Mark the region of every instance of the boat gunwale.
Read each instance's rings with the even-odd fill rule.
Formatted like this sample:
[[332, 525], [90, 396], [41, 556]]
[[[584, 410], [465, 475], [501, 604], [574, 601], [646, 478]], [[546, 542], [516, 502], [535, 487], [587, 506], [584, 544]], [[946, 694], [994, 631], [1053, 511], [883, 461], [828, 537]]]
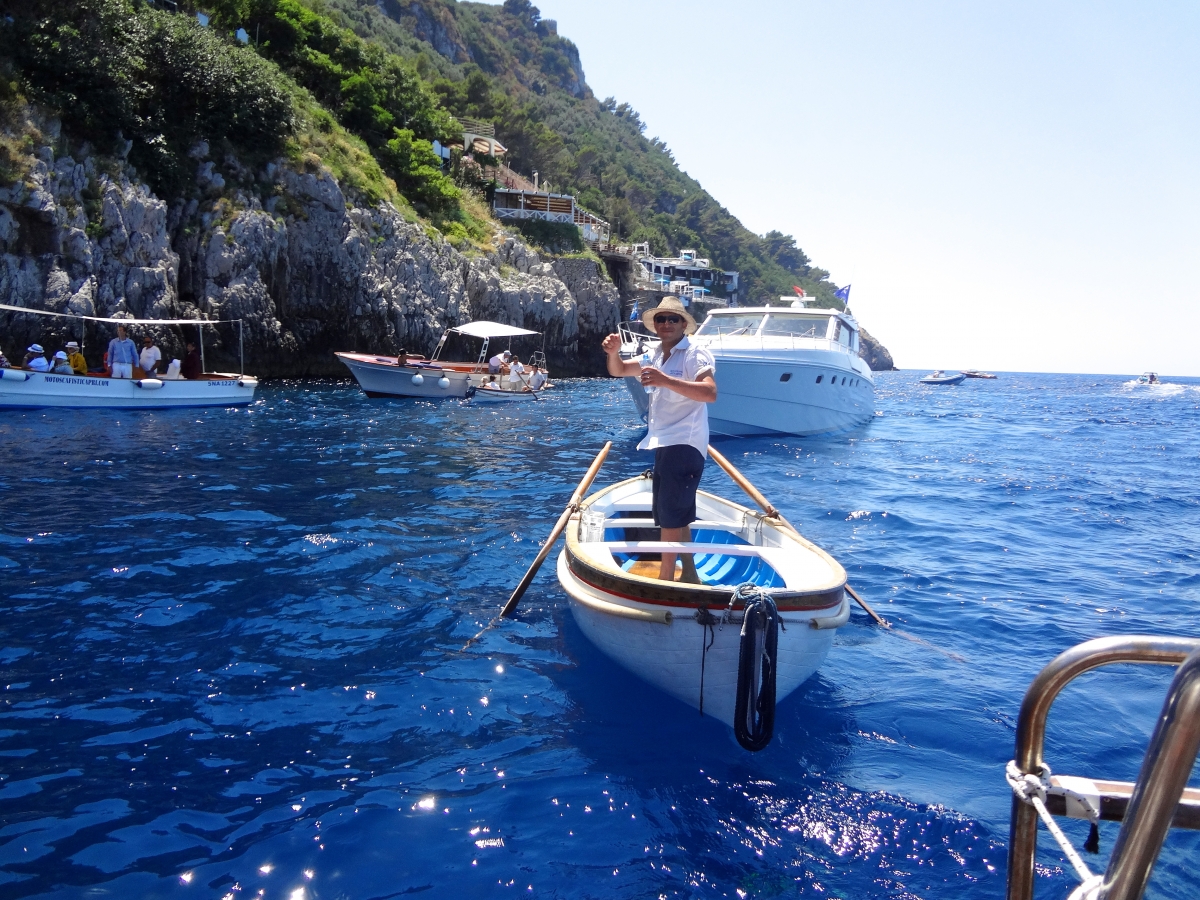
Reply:
[[[579, 525], [583, 512], [606, 494], [639, 481], [649, 481], [644, 474], [612, 484], [587, 497], [569, 520], [566, 530], [566, 548], [568, 567], [573, 575], [591, 588], [624, 600], [671, 608], [728, 607], [735, 588], [715, 585], [695, 585], [650, 578], [623, 571], [613, 563], [607, 568], [582, 549], [583, 545], [578, 538]], [[778, 520], [706, 491], [698, 491], [697, 494], [760, 520], [764, 526], [816, 555], [830, 567], [834, 581], [809, 590], [765, 589], [782, 612], [805, 612], [832, 609], [842, 602], [847, 577], [844, 568], [827, 552], [784, 526]], [[734, 603], [733, 610], [741, 609], [744, 604]]]

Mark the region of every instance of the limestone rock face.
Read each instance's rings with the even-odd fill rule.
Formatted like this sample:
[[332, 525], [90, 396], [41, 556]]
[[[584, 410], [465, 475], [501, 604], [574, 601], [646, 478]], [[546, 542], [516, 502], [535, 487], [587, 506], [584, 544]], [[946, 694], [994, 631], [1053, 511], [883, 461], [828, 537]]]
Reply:
[[860, 357], [866, 361], [873, 371], [889, 371], [895, 369], [894, 363], [889, 351], [865, 330], [860, 328]]
[[[32, 162], [25, 181], [0, 190], [0, 297], [17, 306], [86, 315], [241, 320], [246, 371], [266, 377], [346, 376], [334, 350], [431, 353], [446, 328], [483, 318], [542, 332], [544, 340], [524, 339], [525, 352], [543, 348], [555, 375], [603, 373], [599, 341], [616, 327], [620, 299], [600, 266], [586, 259], [546, 261], [515, 237], [500, 234], [494, 254], [467, 256], [388, 204], [356, 206], [328, 172], [299, 172], [276, 162], [244, 179], [229, 160], [221, 167], [208, 158], [208, 146], [196, 146], [196, 198], [170, 207], [118, 166], [108, 172], [94, 159], [55, 158], [49, 149]], [[35, 340], [56, 347], [81, 335], [79, 322], [0, 312], [0, 343], [11, 353]], [[237, 326], [205, 328], [204, 343], [210, 367], [235, 368], [240, 340]], [[166, 358], [183, 354], [184, 330], [163, 328], [155, 334]], [[90, 363], [98, 363], [110, 326], [90, 325], [85, 342]], [[257, 191], [225, 188], [231, 172]], [[464, 341], [457, 349], [461, 358], [479, 352]]]

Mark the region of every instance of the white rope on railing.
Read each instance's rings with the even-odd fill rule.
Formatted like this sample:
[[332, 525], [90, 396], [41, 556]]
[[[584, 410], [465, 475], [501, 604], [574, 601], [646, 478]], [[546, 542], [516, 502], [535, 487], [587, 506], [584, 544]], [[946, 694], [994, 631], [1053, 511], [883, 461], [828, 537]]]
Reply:
[[1096, 878], [1057, 824], [1045, 805], [1050, 769], [1043, 764], [1043, 776], [1021, 772], [1014, 761], [1010, 761], [1006, 768], [1006, 778], [1015, 795], [1024, 802], [1032, 805], [1074, 868], [1079, 879], [1085, 886]]

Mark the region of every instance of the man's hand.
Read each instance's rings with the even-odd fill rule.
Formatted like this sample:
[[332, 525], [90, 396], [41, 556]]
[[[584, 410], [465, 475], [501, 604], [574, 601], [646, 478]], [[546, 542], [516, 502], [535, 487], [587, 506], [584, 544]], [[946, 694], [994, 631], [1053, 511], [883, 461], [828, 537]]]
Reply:
[[630, 360], [624, 360], [620, 359], [621, 338], [619, 334], [609, 334], [602, 340], [602, 348], [606, 355], [606, 364], [608, 373], [613, 376], [622, 376], [637, 375], [640, 369], [640, 363]]

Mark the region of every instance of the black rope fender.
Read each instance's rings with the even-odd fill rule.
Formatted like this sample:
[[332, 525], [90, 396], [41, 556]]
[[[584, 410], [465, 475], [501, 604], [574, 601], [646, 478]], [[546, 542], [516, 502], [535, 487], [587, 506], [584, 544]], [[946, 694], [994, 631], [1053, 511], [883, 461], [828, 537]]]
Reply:
[[735, 736], [742, 747], [753, 752], [764, 749], [772, 740], [775, 716], [778, 634], [782, 624], [774, 601], [766, 591], [748, 582], [736, 588], [733, 599], [744, 601], [744, 616], [740, 635], [739, 658], [734, 724]]
[[699, 702], [699, 713], [703, 716], [704, 708], [704, 688], [707, 651], [712, 647], [715, 640], [715, 633], [714, 626], [719, 622], [704, 605], [697, 609], [695, 616], [697, 622], [703, 626], [702, 639], [702, 655]]

